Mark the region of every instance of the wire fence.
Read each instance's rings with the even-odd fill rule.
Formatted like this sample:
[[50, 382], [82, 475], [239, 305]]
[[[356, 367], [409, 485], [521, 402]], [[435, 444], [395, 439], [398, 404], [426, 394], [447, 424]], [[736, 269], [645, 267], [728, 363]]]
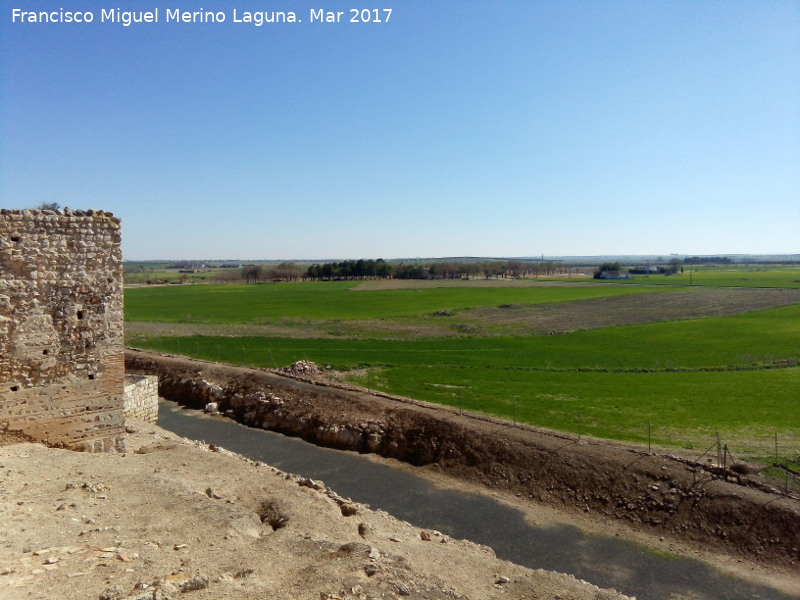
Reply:
[[[611, 436], [605, 434], [613, 429], [606, 427], [593, 416], [591, 423], [580, 409], [555, 419], [568, 426], [554, 428], [567, 436], [610, 438], [621, 439], [651, 453], [676, 456], [690, 463], [698, 465], [713, 476], [723, 477], [745, 475], [756, 471], [767, 475], [777, 491], [800, 498], [800, 429], [789, 428], [784, 431], [747, 430], [725, 431], [695, 430], [662, 425], [655, 421], [644, 421], [634, 430], [629, 427]], [[266, 355], [244, 345], [233, 348], [197, 338], [175, 338], [170, 341], [158, 337], [153, 339], [152, 349], [163, 352], [194, 356], [205, 360], [231, 362], [240, 365], [276, 369], [281, 366], [269, 350]], [[547, 423], [524, 418], [522, 399], [512, 397], [507, 404], [507, 412], [503, 414], [472, 405], [468, 409], [457, 399], [448, 406], [460, 414], [479, 414], [512, 427], [553, 428]], [[371, 370], [366, 368], [361, 387], [385, 397], [396, 397], [375, 388], [380, 387]], [[330, 372], [323, 376], [327, 385], [351, 388], [353, 384]], [[306, 355], [296, 359], [308, 360]]]

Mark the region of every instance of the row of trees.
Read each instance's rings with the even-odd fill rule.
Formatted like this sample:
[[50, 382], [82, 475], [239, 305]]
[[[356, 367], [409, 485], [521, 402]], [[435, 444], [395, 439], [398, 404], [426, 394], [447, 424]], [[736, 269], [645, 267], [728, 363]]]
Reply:
[[219, 281], [244, 281], [248, 283], [254, 283], [268, 281], [296, 281], [305, 278], [303, 270], [297, 265], [292, 263], [285, 262], [275, 266], [253, 265], [247, 265], [243, 266], [239, 269], [224, 273], [219, 274], [215, 277]]
[[361, 260], [355, 261], [345, 261], [337, 263], [316, 264], [309, 266], [306, 272], [306, 279], [315, 280], [392, 278], [397, 279], [457, 279], [480, 278], [514, 278], [549, 275], [567, 272], [569, 267], [560, 263], [513, 260], [501, 261], [443, 261], [427, 263], [388, 263], [382, 259], [374, 260]]
[[[669, 261], [668, 266], [649, 266], [632, 269], [624, 273], [643, 274], [648, 274], [655, 273], [667, 275], [673, 275], [679, 272], [683, 272], [682, 260], [674, 258]], [[613, 262], [609, 262], [601, 264], [594, 273], [594, 279], [604, 278], [604, 274], [616, 275], [623, 274], [623, 269], [619, 261]]]
[[392, 277], [393, 270], [391, 265], [382, 259], [374, 260], [360, 259], [356, 261], [349, 260], [336, 263], [311, 264], [306, 271], [306, 278], [313, 280], [331, 280], [336, 279], [340, 280], [357, 279], [388, 278]]
[[702, 265], [709, 264], [726, 265], [734, 263], [730, 257], [708, 256], [701, 257], [697, 256], [692, 257], [688, 257], [683, 260], [683, 263], [687, 265]]
[[310, 265], [305, 270], [294, 263], [285, 262], [275, 266], [250, 264], [216, 275], [215, 280], [222, 282], [243, 282], [254, 283], [268, 281], [398, 279], [464, 279], [487, 278], [514, 278], [548, 276], [569, 273], [576, 269], [565, 264], [548, 261], [539, 262], [518, 260], [478, 261], [454, 261], [391, 263], [381, 259], [361, 259]]

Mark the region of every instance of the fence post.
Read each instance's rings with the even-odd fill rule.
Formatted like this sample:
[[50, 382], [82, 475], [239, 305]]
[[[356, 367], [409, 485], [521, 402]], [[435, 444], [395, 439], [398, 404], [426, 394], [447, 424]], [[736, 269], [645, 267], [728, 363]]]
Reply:
[[648, 454], [651, 454], [651, 422], [648, 422]]
[[728, 447], [726, 443], [724, 447], [723, 458], [723, 471], [726, 475], [727, 467], [727, 463]]

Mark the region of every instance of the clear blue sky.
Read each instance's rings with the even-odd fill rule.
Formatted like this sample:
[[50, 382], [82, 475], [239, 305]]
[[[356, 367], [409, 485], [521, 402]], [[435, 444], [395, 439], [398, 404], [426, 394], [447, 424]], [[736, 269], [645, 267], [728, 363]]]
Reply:
[[[680, 1], [382, 0], [378, 3], [327, 1], [162, 1], [0, 0], [1, 86], [0, 206], [18, 208], [54, 201], [66, 207], [107, 209], [122, 218], [125, 259], [222, 258], [289, 259], [635, 254], [800, 253], [800, 2], [793, 0]], [[388, 24], [309, 23], [309, 8], [340, 9], [346, 22], [351, 7], [393, 8]], [[92, 10], [94, 23], [13, 23], [11, 10]], [[253, 25], [232, 22], [234, 10], [294, 10], [302, 23]], [[124, 25], [100, 21], [102, 8], [160, 11], [160, 23]], [[165, 23], [166, 9], [198, 10], [225, 11], [225, 23]]]

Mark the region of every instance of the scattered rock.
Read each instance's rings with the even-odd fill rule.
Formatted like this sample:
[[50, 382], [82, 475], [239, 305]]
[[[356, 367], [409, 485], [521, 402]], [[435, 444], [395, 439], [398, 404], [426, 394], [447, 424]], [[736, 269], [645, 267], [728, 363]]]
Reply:
[[280, 507], [276, 502], [271, 500], [262, 502], [259, 512], [259, 516], [262, 523], [270, 526], [274, 531], [286, 526], [289, 520]]
[[401, 582], [394, 582], [394, 586], [395, 586], [397, 590], [399, 595], [403, 596], [407, 596], [411, 595], [411, 590], [405, 583]]
[[359, 535], [363, 538], [365, 538], [370, 535], [372, 531], [370, 526], [362, 522], [363, 523], [359, 523], [358, 527], [358, 531]]
[[254, 569], [250, 568], [245, 568], [235, 573], [233, 576], [235, 579], [239, 579], [244, 578], [255, 573]]
[[306, 377], [319, 375], [321, 371], [317, 365], [310, 361], [302, 360], [294, 363], [279, 370], [283, 373], [288, 375]]
[[99, 600], [119, 600], [124, 596], [124, 591], [122, 587], [117, 585], [105, 589], [99, 596]]
[[356, 542], [351, 542], [340, 546], [336, 554], [340, 556], [351, 555], [358, 555], [369, 556], [372, 551], [372, 547], [367, 544]]
[[208, 587], [209, 583], [208, 577], [201, 574], [197, 574], [183, 584], [179, 586], [181, 591], [183, 592], [199, 590]]

